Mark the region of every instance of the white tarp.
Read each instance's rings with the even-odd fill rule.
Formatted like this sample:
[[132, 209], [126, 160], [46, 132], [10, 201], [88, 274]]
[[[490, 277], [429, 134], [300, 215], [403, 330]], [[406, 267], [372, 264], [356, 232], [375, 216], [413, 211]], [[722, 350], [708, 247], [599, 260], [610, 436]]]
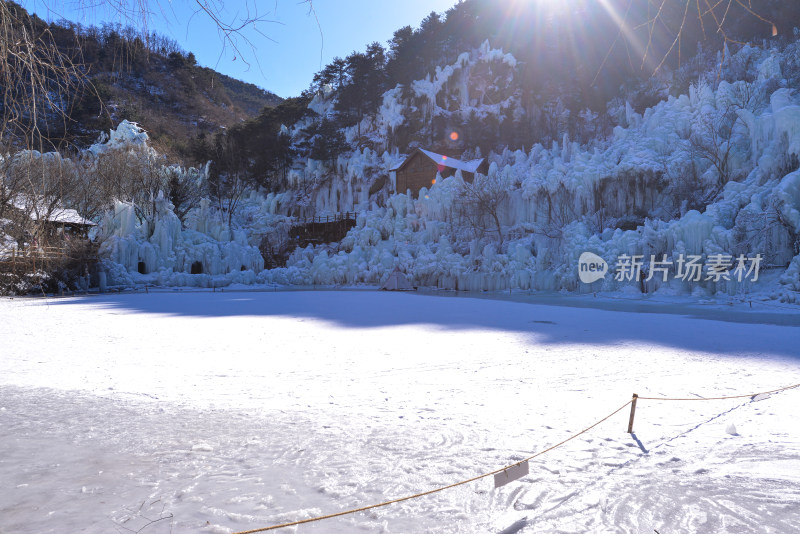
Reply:
[[476, 173], [479, 167], [484, 160], [483, 158], [464, 161], [422, 149], [419, 150], [438, 165], [472, 173]]
[[401, 291], [404, 290], [413, 290], [413, 288], [404, 274], [397, 268], [395, 268], [381, 288], [383, 290]]

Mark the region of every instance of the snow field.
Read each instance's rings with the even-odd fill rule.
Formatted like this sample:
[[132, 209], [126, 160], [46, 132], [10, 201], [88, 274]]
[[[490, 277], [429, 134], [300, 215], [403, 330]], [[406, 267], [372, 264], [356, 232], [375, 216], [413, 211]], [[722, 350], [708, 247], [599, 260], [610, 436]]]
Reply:
[[[375, 503], [462, 480], [520, 460], [569, 436], [619, 407], [634, 392], [644, 396], [713, 396], [757, 392], [797, 382], [797, 325], [741, 324], [662, 314], [639, 314], [486, 300], [378, 293], [321, 291], [265, 293], [158, 293], [55, 300], [0, 299], [0, 337], [5, 342], [0, 365], [0, 480], [0, 532], [124, 531], [168, 532], [234, 532]], [[614, 532], [691, 531], [788, 532], [800, 528], [800, 432], [796, 424], [797, 389], [763, 399], [674, 403], [638, 402], [634, 439], [626, 433], [628, 409], [567, 445], [532, 461], [530, 476], [494, 490], [490, 478], [413, 501], [286, 531], [307, 532]]]

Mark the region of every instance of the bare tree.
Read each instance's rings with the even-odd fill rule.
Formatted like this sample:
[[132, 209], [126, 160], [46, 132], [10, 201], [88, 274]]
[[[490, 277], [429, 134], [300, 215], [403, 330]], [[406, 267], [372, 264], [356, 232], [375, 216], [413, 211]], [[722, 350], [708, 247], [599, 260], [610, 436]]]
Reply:
[[62, 157], [57, 151], [44, 154], [34, 151], [22, 151], [11, 157], [4, 176], [5, 200], [4, 214], [12, 221], [13, 236], [22, 247], [28, 242], [43, 246], [48, 245], [53, 236], [47, 232], [48, 223], [54, 220], [62, 209], [62, 200], [66, 192], [74, 187], [76, 179], [74, 167], [70, 160]]
[[[573, 203], [574, 193], [570, 192], [562, 182], [555, 190], [551, 190], [545, 186], [540, 187], [535, 195], [537, 208], [543, 216], [542, 220], [538, 220], [533, 224], [532, 233], [557, 241], [561, 239], [566, 226], [580, 217], [576, 211]], [[603, 208], [601, 212], [595, 213], [597, 224], [603, 224], [610, 218]]]
[[212, 165], [208, 178], [208, 188], [211, 195], [216, 201], [219, 212], [225, 216], [228, 227], [232, 227], [233, 219], [238, 207], [239, 203], [248, 187], [249, 183], [245, 159], [237, 149], [236, 145], [229, 136], [223, 139], [218, 137], [215, 149], [215, 160]]
[[731, 162], [731, 157], [735, 144], [735, 135], [737, 126], [741, 123], [740, 110], [753, 111], [760, 103], [760, 95], [750, 83], [741, 82], [735, 85], [732, 93], [732, 97], [722, 109], [710, 113], [704, 114], [695, 126], [689, 140], [690, 148], [694, 155], [709, 162], [716, 171], [717, 175], [717, 182], [712, 186], [711, 190], [706, 192], [702, 201], [704, 205], [710, 203], [720, 194], [726, 183], [737, 178], [737, 174], [741, 169], [734, 168]]
[[472, 181], [464, 181], [454, 202], [454, 211], [457, 221], [463, 226], [475, 233], [478, 237], [482, 237], [488, 233], [496, 234], [502, 248], [504, 241], [503, 229], [500, 218], [500, 211], [508, 198], [508, 191], [495, 174], [488, 176], [477, 174]]
[[[17, 4], [6, 0], [0, 1], [0, 144], [8, 137], [26, 140], [25, 147], [42, 149], [41, 140], [53, 138], [52, 132], [42, 131], [57, 120], [64, 124], [69, 121], [73, 96], [90, 93], [100, 100], [87, 75], [88, 68], [82, 64], [80, 43], [76, 42], [69, 53], [58, 47], [48, 25], [30, 15]], [[220, 41], [220, 58], [227, 54], [249, 66], [251, 61], [258, 62], [257, 50], [247, 33], [251, 32], [269, 38], [262, 28], [264, 24], [272, 22], [262, 13], [264, 4], [255, 0], [247, 0], [229, 15], [224, 0], [189, 0], [194, 7], [194, 16], [209, 18], [217, 29]], [[135, 34], [127, 35], [150, 45], [155, 33], [148, 31], [148, 22], [155, 16], [168, 16], [172, 4], [163, 0], [78, 0], [77, 7], [85, 11], [104, 10], [107, 16], [125, 21]], [[55, 0], [42, 0], [44, 11], [59, 15], [59, 3]], [[177, 45], [161, 39], [148, 48], [174, 49]], [[313, 7], [312, 0], [305, 1], [312, 13]]]
[[171, 166], [164, 169], [166, 177], [166, 186], [168, 190], [168, 197], [173, 206], [174, 213], [178, 216], [182, 224], [185, 224], [188, 213], [193, 209], [199, 205], [204, 195], [205, 175], [202, 171], [192, 167], [185, 169], [175, 166]]
[[778, 25], [791, 29], [791, 21], [787, 25], [780, 21], [770, 20], [762, 14], [762, 7], [752, 0], [628, 0], [617, 2], [602, 2], [617, 23], [619, 29], [596, 73], [592, 85], [596, 82], [617, 45], [624, 47], [631, 63], [635, 54], [641, 62], [640, 68], [656, 74], [673, 54], [677, 55], [677, 64], [681, 64], [682, 45], [690, 25], [698, 25], [703, 39], [716, 35], [726, 44], [745, 44], [734, 37], [735, 18], [733, 12], [743, 13], [774, 36], [778, 34]]
[[127, 145], [109, 149], [101, 153], [92, 164], [96, 176], [91, 180], [99, 189], [95, 192], [106, 204], [106, 209], [114, 199], [133, 203], [137, 217], [141, 223], [151, 223], [156, 211], [156, 201], [160, 193], [168, 192], [168, 175], [164, 168], [165, 159], [148, 146], [144, 145]]
[[8, 170], [10, 166], [11, 159], [8, 155], [7, 151], [0, 149], [0, 221], [3, 221], [7, 219], [7, 214], [11, 208], [10, 202], [16, 193], [12, 188], [8, 177]]
[[38, 24], [18, 5], [2, 0], [0, 4], [0, 90], [2, 97], [0, 104], [0, 145], [10, 137], [25, 140], [27, 148], [43, 148], [36, 141], [49, 137], [48, 132], [41, 131], [45, 124], [58, 120], [64, 123], [69, 121], [69, 103], [67, 95], [74, 94], [88, 83], [85, 72], [81, 67], [79, 54], [69, 55], [58, 48], [47, 25]]
[[771, 224], [779, 225], [785, 232], [788, 238], [788, 242], [791, 248], [790, 253], [792, 257], [800, 254], [800, 232], [792, 222], [786, 215], [787, 208], [785, 198], [772, 198], [769, 212]]

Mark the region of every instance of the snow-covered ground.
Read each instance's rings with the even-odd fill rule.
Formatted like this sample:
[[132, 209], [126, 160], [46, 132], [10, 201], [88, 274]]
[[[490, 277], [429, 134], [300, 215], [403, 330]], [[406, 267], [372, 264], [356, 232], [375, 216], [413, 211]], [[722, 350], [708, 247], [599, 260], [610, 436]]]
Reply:
[[[800, 382], [800, 314], [787, 310], [655, 306], [641, 313], [597, 309], [590, 299], [561, 301], [578, 306], [366, 291], [172, 292], [63, 299], [0, 299], [0, 533], [123, 532], [235, 532], [347, 509], [438, 487], [510, 464], [564, 439], [618, 408], [635, 392], [643, 396], [709, 397], [762, 391]], [[627, 434], [628, 409], [585, 435], [531, 462], [529, 476], [495, 490], [491, 478], [373, 511], [298, 527], [287, 532], [495, 533], [530, 532], [800, 532], [800, 388], [763, 398], [700, 402], [638, 402], [634, 436]], [[607, 301], [618, 307], [648, 306]]]

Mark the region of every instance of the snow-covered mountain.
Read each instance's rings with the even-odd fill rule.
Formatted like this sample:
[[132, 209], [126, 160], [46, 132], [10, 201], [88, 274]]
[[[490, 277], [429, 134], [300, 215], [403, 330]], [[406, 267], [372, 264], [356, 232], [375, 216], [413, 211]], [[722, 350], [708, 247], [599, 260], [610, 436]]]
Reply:
[[[102, 265], [112, 285], [224, 286], [230, 284], [380, 284], [398, 267], [414, 285], [472, 291], [509, 289], [577, 292], [620, 291], [639, 294], [759, 296], [790, 302], [800, 301], [800, 94], [800, 39], [791, 40], [781, 39], [698, 56], [679, 72], [664, 74], [620, 95], [636, 96], [637, 103], [614, 97], [604, 114], [533, 102], [523, 89], [522, 65], [512, 54], [485, 42], [417, 80], [385, 91], [377, 111], [336, 130], [344, 89], [324, 84], [308, 101], [308, 112], [286, 114], [300, 120], [281, 127], [273, 141], [302, 154], [286, 165], [280, 187], [263, 188], [241, 178], [235, 161], [216, 171], [165, 165], [149, 144], [148, 135], [137, 124], [126, 122], [71, 161], [48, 155], [42, 160], [64, 162], [77, 179], [117, 163], [120, 172], [99, 172], [100, 184], [116, 180], [135, 161], [145, 161], [142, 187], [113, 189], [110, 197], [93, 204]], [[430, 175], [430, 186], [417, 191], [398, 191], [396, 171], [413, 147], [459, 151], [463, 159], [487, 158], [488, 173], [466, 182], [460, 171], [451, 176]], [[346, 213], [356, 212], [356, 224], [341, 241], [292, 248], [292, 229], [308, 218]], [[526, 127], [548, 125], [547, 142], [525, 147], [512, 136]], [[334, 156], [314, 160], [303, 147], [324, 145], [332, 136], [342, 138]], [[87, 194], [67, 196], [66, 208], [88, 209], [92, 188], [84, 183]], [[172, 182], [187, 185], [207, 200], [184, 201]], [[290, 253], [283, 266], [274, 268], [271, 253]], [[581, 277], [583, 267], [604, 271], [596, 277]], [[643, 92], [654, 98], [652, 107], [641, 107]], [[695, 72], [694, 79], [685, 84], [686, 72]], [[590, 256], [595, 265], [580, 265]]]
[[[191, 214], [187, 228], [182, 229], [165, 201], [153, 220], [158, 231], [147, 237], [121, 222], [127, 216], [122, 208], [104, 222], [108, 260], [125, 268], [119, 282], [137, 282], [134, 264], [145, 260], [151, 273], [140, 279], [169, 284], [209, 284], [208, 276], [223, 276], [217, 283], [378, 284], [397, 266], [417, 285], [466, 290], [517, 289], [742, 295], [758, 290], [785, 301], [796, 302], [800, 288], [800, 98], [795, 93], [799, 77], [800, 40], [781, 48], [743, 47], [691, 84], [687, 95], [671, 96], [639, 114], [628, 104], [618, 107], [613, 135], [582, 144], [566, 136], [551, 145], [489, 154], [490, 171], [477, 178], [473, 187], [498, 196], [499, 230], [464, 214], [463, 183], [460, 172], [412, 195], [394, 191], [393, 173], [404, 155], [365, 148], [340, 155], [332, 164], [309, 159], [296, 163], [289, 173], [285, 192], [264, 194], [251, 190], [234, 217], [234, 228], [226, 228], [207, 203]], [[515, 58], [486, 44], [413, 85], [411, 97], [402, 97], [400, 88], [386, 92], [380, 112], [345, 131], [352, 140], [357, 129], [377, 142], [386, 139], [412, 115], [500, 117], [517, 105], [514, 95], [489, 102], [484, 95], [502, 85], [502, 75], [477, 93], [470, 73], [514, 68]], [[265, 236], [283, 234], [296, 216], [327, 215], [356, 210], [358, 223], [340, 243], [295, 250], [285, 268], [263, 271], [253, 250]], [[578, 257], [584, 252], [596, 253], [612, 267], [603, 281], [588, 285], [579, 281]], [[315, 113], [283, 134], [298, 137], [308, 123], [331, 112], [334, 91], [321, 92], [309, 105]], [[613, 275], [620, 256], [641, 256], [644, 282]], [[698, 256], [703, 269], [699, 280], [680, 278], [678, 262], [682, 256]], [[187, 276], [189, 259], [204, 259], [205, 277]], [[198, 241], [199, 234], [226, 243], [211, 251]], [[708, 261], [722, 260], [721, 276], [709, 271]], [[747, 262], [748, 278], [734, 271], [740, 258]], [[759, 256], [757, 282], [752, 263]]]

